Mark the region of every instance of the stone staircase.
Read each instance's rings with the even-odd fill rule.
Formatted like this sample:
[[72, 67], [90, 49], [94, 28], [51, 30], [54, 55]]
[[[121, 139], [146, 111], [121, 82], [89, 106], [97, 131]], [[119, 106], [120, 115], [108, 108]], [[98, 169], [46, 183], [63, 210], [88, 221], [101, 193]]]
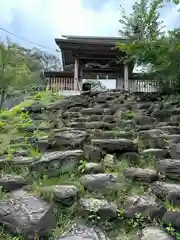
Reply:
[[[57, 239], [71, 240], [112, 240], [116, 239], [153, 240], [164, 240], [179, 239], [180, 225], [180, 122], [180, 102], [163, 102], [157, 93], [135, 93], [131, 94], [126, 92], [94, 92], [87, 95], [73, 96], [50, 105], [45, 109], [35, 106], [22, 110], [36, 119], [45, 113], [51, 120], [51, 126], [46, 136], [37, 138], [36, 145], [41, 153], [40, 158], [36, 159], [25, 155], [25, 152], [17, 154], [9, 164], [6, 159], [1, 159], [1, 169], [7, 169], [9, 165], [17, 169], [28, 168], [28, 173], [25, 177], [21, 175], [6, 175], [0, 179], [0, 185], [10, 192], [7, 197], [0, 202], [0, 221], [12, 234], [23, 234], [26, 239], [35, 239], [35, 231], [41, 239], [52, 239], [47, 237], [57, 226], [57, 215], [53, 212], [53, 207], [60, 212], [74, 205], [76, 215], [73, 219], [70, 229], [62, 235], [57, 236]], [[34, 179], [43, 179], [43, 175], [48, 179], [58, 179], [57, 184], [42, 185], [38, 196], [33, 194], [30, 181]], [[69, 179], [63, 182], [62, 178], [68, 175]]]

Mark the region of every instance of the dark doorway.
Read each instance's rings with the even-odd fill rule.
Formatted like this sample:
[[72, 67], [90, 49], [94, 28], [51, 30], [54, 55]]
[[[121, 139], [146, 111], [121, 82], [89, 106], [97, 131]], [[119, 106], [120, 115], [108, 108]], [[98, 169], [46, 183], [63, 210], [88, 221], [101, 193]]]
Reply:
[[82, 88], [83, 93], [85, 91], [91, 91], [91, 83], [83, 83]]

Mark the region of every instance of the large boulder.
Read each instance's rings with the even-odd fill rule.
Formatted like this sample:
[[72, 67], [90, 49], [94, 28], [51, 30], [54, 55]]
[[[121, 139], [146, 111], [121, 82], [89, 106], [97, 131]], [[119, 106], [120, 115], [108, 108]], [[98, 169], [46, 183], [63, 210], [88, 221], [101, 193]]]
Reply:
[[19, 236], [24, 236], [24, 239], [33, 240], [38, 234], [38, 238], [47, 237], [56, 226], [56, 221], [52, 206], [44, 201], [22, 190], [18, 190], [20, 191], [13, 192], [9, 199], [3, 200], [0, 201], [0, 223], [6, 228], [9, 233], [16, 234]]

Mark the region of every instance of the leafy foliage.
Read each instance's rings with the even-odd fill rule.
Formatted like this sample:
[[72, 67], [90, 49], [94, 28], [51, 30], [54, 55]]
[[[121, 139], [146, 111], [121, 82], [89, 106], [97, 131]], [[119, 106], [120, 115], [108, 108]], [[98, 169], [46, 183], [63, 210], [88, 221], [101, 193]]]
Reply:
[[132, 6], [133, 12], [128, 16], [124, 10], [122, 9], [121, 13], [121, 17], [119, 21], [121, 23], [122, 27], [122, 29], [118, 31], [122, 37], [131, 39], [136, 40], [147, 40], [156, 38], [158, 36], [164, 32], [162, 32], [164, 25], [163, 27], [163, 22], [159, 20], [160, 18], [160, 14], [158, 10], [162, 7], [162, 4], [160, 4], [156, 1], [142, 0], [139, 2], [134, 2], [136, 3]]
[[59, 70], [61, 65], [58, 57], [50, 53], [45, 52], [40, 50], [37, 48], [33, 47], [32, 49], [28, 49], [21, 46], [18, 46], [19, 51], [23, 54], [31, 71], [34, 71], [46, 69], [48, 71], [55, 70]]
[[[157, 16], [154, 18], [150, 18], [153, 23], [154, 19], [158, 24], [158, 16], [157, 11], [162, 5], [163, 1], [159, 0], [157, 1], [152, 1], [150, 5], [151, 7], [148, 12], [146, 8], [142, 11], [135, 8], [133, 13], [125, 18], [129, 19], [129, 25], [131, 22], [132, 16], [136, 17], [138, 10], [144, 25], [145, 33], [147, 28], [151, 26], [153, 28], [146, 34], [142, 35], [139, 38], [134, 35], [136, 37], [131, 36], [132, 41], [126, 44], [118, 43], [117, 46], [121, 51], [125, 51], [127, 54], [127, 56], [121, 60], [124, 62], [135, 61], [137, 65], [148, 65], [149, 67], [148, 78], [155, 79], [159, 81], [159, 85], [161, 90], [165, 93], [172, 93], [176, 92], [180, 90], [180, 28], [169, 31], [165, 33], [159, 32], [156, 24], [152, 24], [147, 20], [150, 12], [151, 12], [151, 16]], [[126, 29], [129, 27], [125, 24], [124, 27]], [[145, 1], [141, 1], [142, 6]]]
[[49, 70], [56, 70], [60, 68], [60, 64], [59, 59], [55, 56], [51, 54], [45, 52], [39, 51], [41, 50], [35, 48], [31, 49], [27, 49], [17, 44], [13, 43], [7, 38], [7, 42], [1, 42], [0, 45], [0, 107], [1, 109], [4, 102], [6, 98], [13, 96], [17, 90], [19, 95], [19, 91], [23, 91], [23, 95], [25, 91], [31, 91], [37, 85], [44, 85], [44, 80], [43, 73], [44, 69]]

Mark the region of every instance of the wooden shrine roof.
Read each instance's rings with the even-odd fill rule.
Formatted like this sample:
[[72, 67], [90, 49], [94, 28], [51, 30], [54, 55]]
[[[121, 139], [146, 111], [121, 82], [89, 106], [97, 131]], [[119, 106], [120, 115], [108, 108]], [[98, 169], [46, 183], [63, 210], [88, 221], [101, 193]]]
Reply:
[[56, 44], [58, 45], [61, 51], [62, 55], [63, 65], [69, 65], [74, 63], [74, 56], [78, 56], [80, 60], [86, 63], [92, 61], [96, 60], [100, 62], [109, 61], [114, 60], [116, 63], [117, 57], [123, 56], [126, 54], [123, 52], [121, 52], [116, 49], [115, 46], [118, 41], [122, 42], [126, 42], [129, 40], [116, 37], [93, 37], [79, 36], [75, 36], [63, 35], [61, 39], [55, 39]]

